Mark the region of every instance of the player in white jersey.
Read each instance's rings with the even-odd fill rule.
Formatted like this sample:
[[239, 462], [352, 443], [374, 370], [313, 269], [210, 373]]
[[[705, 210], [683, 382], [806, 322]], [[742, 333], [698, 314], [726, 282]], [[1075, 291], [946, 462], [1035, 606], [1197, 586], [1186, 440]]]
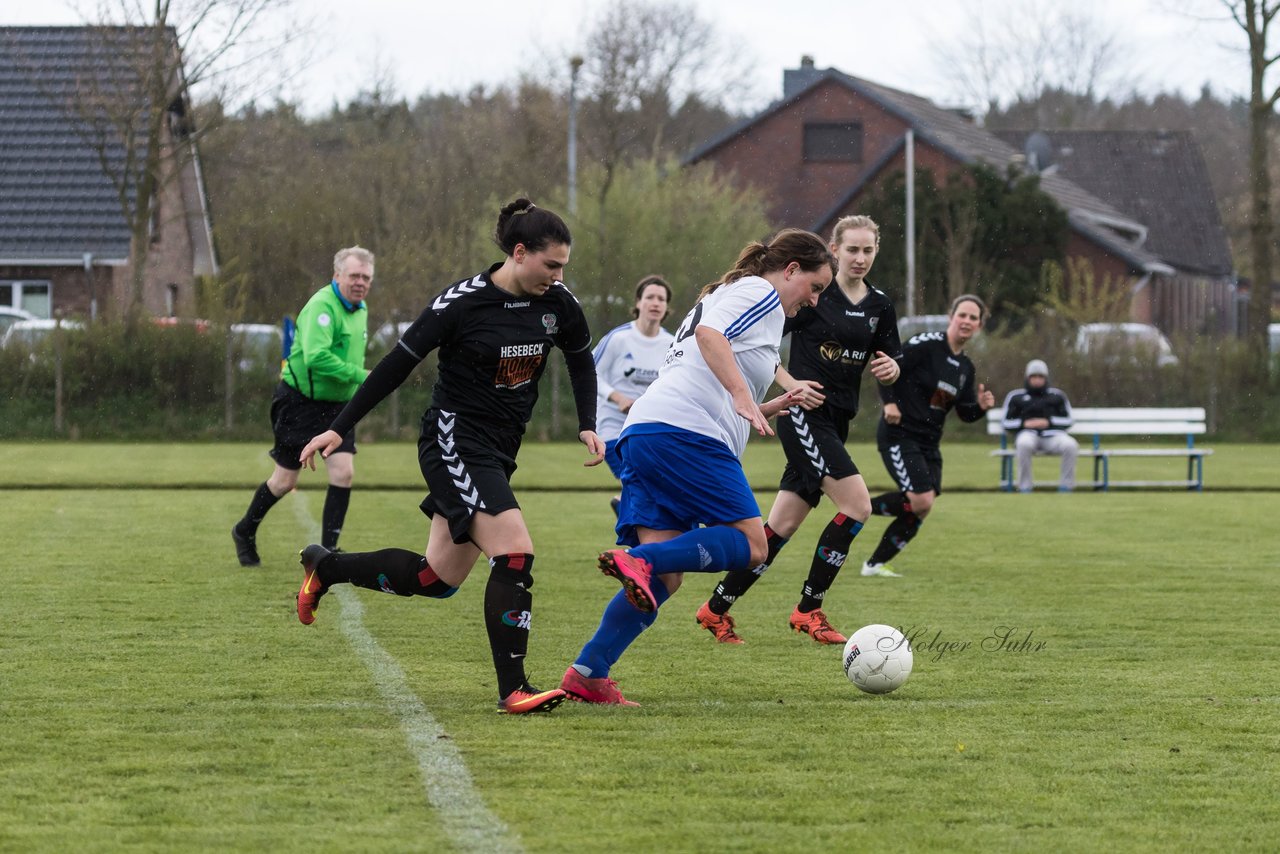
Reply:
[[[657, 377], [673, 335], [661, 326], [668, 315], [672, 292], [670, 286], [660, 275], [647, 275], [636, 286], [636, 299], [632, 311], [634, 320], [616, 327], [602, 338], [593, 353], [597, 375], [598, 402], [597, 413], [597, 433], [605, 442], [606, 452], [605, 461], [615, 476], [621, 479], [621, 461], [616, 451], [617, 443], [630, 408]], [[616, 514], [619, 503], [619, 496], [610, 501]]]
[[658, 378], [631, 408], [618, 444], [623, 487], [617, 527], [618, 543], [634, 548], [608, 550], [599, 556], [600, 570], [620, 581], [623, 588], [606, 607], [598, 630], [566, 672], [560, 687], [572, 698], [587, 702], [630, 705], [608, 673], [633, 640], [655, 620], [657, 608], [678, 588], [685, 572], [747, 571], [764, 559], [767, 548], [760, 511], [739, 462], [751, 429], [772, 436], [768, 419], [805, 396], [800, 388], [761, 404], [779, 366], [779, 348], [784, 320], [805, 305], [813, 305], [835, 274], [835, 260], [823, 239], [805, 230], [785, 229], [765, 243], [750, 243], [720, 281], [704, 288], [701, 299], [683, 320]]

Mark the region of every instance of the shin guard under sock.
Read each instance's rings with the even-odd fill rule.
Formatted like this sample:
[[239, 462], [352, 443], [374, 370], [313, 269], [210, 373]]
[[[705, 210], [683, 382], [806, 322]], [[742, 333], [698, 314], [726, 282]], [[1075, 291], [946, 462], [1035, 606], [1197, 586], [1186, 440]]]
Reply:
[[886, 564], [899, 554], [919, 532], [923, 520], [913, 514], [909, 513], [894, 520], [885, 531], [880, 542], [872, 556], [868, 559], [868, 563], [875, 564]]
[[435, 598], [446, 598], [456, 592], [456, 588], [439, 579], [423, 555], [404, 549], [391, 548], [372, 552], [331, 554], [317, 565], [317, 573], [323, 585], [345, 582], [368, 589], [404, 596], [420, 595]]
[[237, 524], [237, 528], [243, 536], [253, 536], [268, 511], [281, 499], [271, 493], [265, 480], [256, 490], [249, 506], [244, 516]]
[[905, 492], [898, 491], [885, 493], [871, 499], [872, 510], [875, 515], [884, 516], [899, 517], [912, 511]]
[[724, 524], [692, 530], [666, 541], [641, 545], [629, 550], [632, 554], [645, 560], [652, 566], [654, 575], [676, 572], [711, 572], [734, 571], [749, 568], [750, 545], [745, 533]]
[[335, 549], [342, 529], [349, 504], [351, 488], [329, 485], [322, 513], [322, 537], [321, 544], [328, 549]]
[[505, 698], [512, 692], [526, 686], [524, 663], [527, 654], [531, 617], [532, 596], [529, 589], [533, 583], [531, 572], [534, 556], [525, 552], [492, 556], [490, 560], [491, 571], [486, 587], [484, 601], [484, 616], [498, 683], [499, 698]]
[[[631, 605], [623, 591], [619, 591], [606, 607], [596, 632], [583, 648], [573, 665], [580, 674], [588, 678], [600, 678], [608, 675], [612, 667], [635, 639], [656, 620], [658, 611], [642, 612]], [[665, 584], [658, 581], [651, 586], [658, 607], [671, 596]]]
[[798, 610], [802, 613], [808, 613], [820, 607], [827, 591], [830, 587], [847, 557], [851, 543], [861, 530], [863, 524], [839, 512], [824, 529], [819, 538], [807, 580], [804, 584]]
[[743, 596], [766, 571], [789, 540], [777, 535], [766, 522], [764, 528], [768, 545], [766, 561], [748, 571], [739, 571], [728, 573], [717, 586], [708, 602], [709, 609], [714, 613], [720, 615], [727, 613], [733, 603]]

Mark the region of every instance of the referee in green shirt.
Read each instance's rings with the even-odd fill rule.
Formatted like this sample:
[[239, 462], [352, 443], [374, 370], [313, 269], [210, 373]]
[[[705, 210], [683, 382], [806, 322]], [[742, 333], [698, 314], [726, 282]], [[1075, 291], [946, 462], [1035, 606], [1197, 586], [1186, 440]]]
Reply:
[[[261, 565], [256, 545], [257, 527], [274, 504], [296, 486], [301, 468], [300, 452], [311, 438], [325, 431], [369, 373], [364, 366], [368, 335], [368, 314], [365, 301], [374, 276], [374, 255], [359, 246], [341, 249], [334, 257], [334, 279], [314, 294], [297, 316], [295, 336], [270, 408], [275, 443], [270, 453], [276, 464], [271, 476], [258, 487], [243, 518], [231, 529], [237, 557], [242, 567]], [[356, 448], [353, 431], [345, 436], [342, 444], [325, 459], [329, 483], [322, 516], [322, 545], [335, 550], [346, 514], [353, 477]]]

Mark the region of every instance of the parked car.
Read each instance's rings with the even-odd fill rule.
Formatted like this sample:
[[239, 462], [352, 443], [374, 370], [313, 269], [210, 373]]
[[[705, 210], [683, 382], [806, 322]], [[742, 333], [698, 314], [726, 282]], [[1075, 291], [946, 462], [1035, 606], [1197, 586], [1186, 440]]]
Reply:
[[[19, 320], [12, 323], [0, 338], [0, 347], [20, 346], [33, 351], [39, 343], [52, 333], [59, 322], [53, 319], [44, 319], [36, 318]], [[72, 320], [61, 320], [62, 330], [83, 330], [83, 323]], [[31, 358], [35, 358], [34, 351]]]
[[915, 335], [926, 332], [946, 332], [950, 319], [949, 315], [943, 314], [931, 314], [929, 315], [915, 315], [900, 317], [898, 321], [899, 337], [903, 343]]
[[18, 321], [36, 319], [34, 315], [22, 309], [5, 306], [0, 306], [0, 337], [2, 337], [9, 327]]
[[238, 365], [241, 371], [248, 371], [257, 366], [267, 366], [273, 369], [278, 368], [283, 360], [283, 331], [279, 325], [260, 323], [237, 323], [230, 326], [231, 333], [239, 338], [240, 354]]
[[1094, 355], [1102, 358], [1106, 364], [1114, 364], [1125, 358], [1136, 360], [1153, 359], [1159, 367], [1173, 366], [1180, 363], [1167, 337], [1153, 325], [1134, 322], [1102, 322], [1084, 324], [1078, 329], [1074, 349], [1082, 355]]

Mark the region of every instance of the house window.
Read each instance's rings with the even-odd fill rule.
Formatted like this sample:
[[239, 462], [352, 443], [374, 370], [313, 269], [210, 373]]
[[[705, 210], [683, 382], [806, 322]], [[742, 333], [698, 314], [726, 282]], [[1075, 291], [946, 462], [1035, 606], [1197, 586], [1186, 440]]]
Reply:
[[0, 282], [0, 305], [7, 306], [24, 310], [39, 318], [52, 318], [51, 281], [4, 280]]
[[177, 307], [179, 286], [175, 283], [169, 283], [166, 287], [166, 312], [168, 317], [176, 317], [176, 311]]
[[862, 162], [862, 126], [860, 122], [823, 122], [821, 123], [807, 123], [804, 127], [803, 157], [806, 162]]

